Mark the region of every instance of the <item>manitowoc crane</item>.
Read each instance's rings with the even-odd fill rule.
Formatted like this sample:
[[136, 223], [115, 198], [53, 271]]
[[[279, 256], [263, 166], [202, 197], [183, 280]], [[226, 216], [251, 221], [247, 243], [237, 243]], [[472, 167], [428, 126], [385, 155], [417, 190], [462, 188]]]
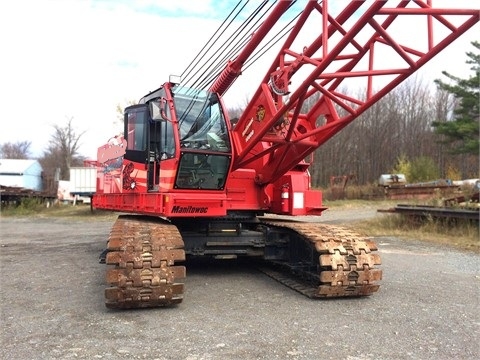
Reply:
[[[194, 72], [196, 81], [170, 80], [125, 110], [123, 136], [116, 136], [98, 150], [97, 190], [93, 198], [94, 208], [123, 212], [113, 226], [102, 259], [107, 265], [106, 306], [110, 308], [138, 308], [172, 305], [183, 301], [187, 261], [198, 256], [218, 259], [253, 258], [268, 274], [305, 295], [315, 298], [371, 295], [378, 290], [382, 274], [377, 247], [371, 239], [344, 228], [312, 221], [298, 221], [292, 216], [321, 214], [324, 209], [321, 192], [311, 188], [308, 169], [314, 151], [478, 22], [479, 10], [440, 8], [432, 1], [365, 1], [331, 2], [324, 1], [263, 1], [224, 45], [236, 43], [229, 51], [220, 49], [214, 51], [221, 68], [212, 63], [213, 56], [199, 56], [196, 65], [205, 59], [206, 70]], [[254, 58], [271, 63], [258, 83], [246, 85], [253, 94], [239, 117], [231, 120], [222, 98]], [[330, 15], [329, 6], [346, 5], [335, 16]], [[246, 6], [241, 1], [229, 16], [233, 16]], [[360, 86], [354, 92], [346, 80], [355, 80]], [[152, 39], [157, 47], [162, 47], [162, 34]], [[169, 50], [163, 56], [175, 56]]]

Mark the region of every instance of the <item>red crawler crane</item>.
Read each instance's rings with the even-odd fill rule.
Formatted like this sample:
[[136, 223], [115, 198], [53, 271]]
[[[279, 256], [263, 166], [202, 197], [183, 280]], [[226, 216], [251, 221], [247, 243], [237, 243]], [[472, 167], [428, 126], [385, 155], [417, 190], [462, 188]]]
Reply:
[[[163, 306], [181, 302], [184, 290], [185, 261], [188, 257], [203, 256], [218, 258], [253, 257], [269, 265], [268, 272], [282, 281], [293, 273], [298, 279], [293, 288], [311, 297], [362, 296], [377, 291], [381, 277], [380, 261], [375, 244], [367, 238], [338, 227], [310, 222], [300, 222], [269, 217], [264, 214], [297, 215], [319, 215], [324, 209], [320, 191], [311, 189], [307, 158], [310, 154], [479, 21], [479, 10], [434, 8], [432, 1], [351, 1], [335, 18], [329, 14], [328, 0], [307, 2], [285, 37], [285, 41], [236, 124], [232, 125], [221, 98], [242, 72], [242, 68], [289, 9], [293, 1], [278, 1], [241, 50], [206, 88], [199, 89], [169, 82], [143, 97], [139, 104], [126, 108], [124, 135], [99, 148], [97, 191], [93, 199], [93, 207], [133, 214], [120, 216], [113, 228], [103, 258], [111, 266], [107, 272], [106, 306], [114, 308]], [[364, 94], [354, 96], [342, 90], [345, 81], [353, 78], [364, 79]], [[406, 20], [405, 26], [419, 25], [414, 38], [403, 39], [397, 27]], [[391, 57], [386, 67], [380, 59], [386, 49]], [[304, 28], [311, 19], [316, 19], [314, 30]]]

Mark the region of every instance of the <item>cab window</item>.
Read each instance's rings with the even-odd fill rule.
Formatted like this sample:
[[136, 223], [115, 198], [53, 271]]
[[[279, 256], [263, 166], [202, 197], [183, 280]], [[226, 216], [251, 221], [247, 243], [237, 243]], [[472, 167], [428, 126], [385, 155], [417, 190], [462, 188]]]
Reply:
[[127, 143], [127, 150], [144, 151], [146, 148], [146, 119], [147, 115], [146, 108], [143, 104], [143, 106], [136, 108], [131, 107], [126, 110], [125, 116], [126, 130], [125, 128]]

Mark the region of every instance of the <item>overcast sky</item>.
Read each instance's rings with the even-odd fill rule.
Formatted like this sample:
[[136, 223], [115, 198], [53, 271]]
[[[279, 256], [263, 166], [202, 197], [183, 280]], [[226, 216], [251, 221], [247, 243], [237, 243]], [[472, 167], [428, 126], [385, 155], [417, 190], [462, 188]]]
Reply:
[[[62, 126], [71, 118], [78, 133], [84, 132], [80, 153], [85, 156], [95, 159], [97, 148], [118, 133], [118, 127], [116, 107], [130, 100], [136, 100], [168, 80], [169, 74], [180, 74], [195, 56], [233, 7], [237, 1], [190, 0], [23, 0], [21, 1], [0, 1], [0, 41], [2, 52], [0, 59], [0, 98], [3, 105], [0, 132], [0, 144], [7, 142], [31, 141], [33, 156], [39, 157], [47, 144], [55, 124]], [[445, 70], [459, 76], [470, 76], [469, 66], [465, 64], [467, 51], [474, 51], [470, 41], [480, 40], [478, 23], [476, 28], [471, 30], [428, 64], [420, 73], [430, 81], [442, 77], [441, 71]], [[480, 0], [434, 0], [434, 3], [453, 3], [458, 7], [471, 7], [480, 9]], [[239, 88], [233, 96], [244, 99], [248, 95]], [[336, 0], [333, 6], [338, 6], [346, 1]]]

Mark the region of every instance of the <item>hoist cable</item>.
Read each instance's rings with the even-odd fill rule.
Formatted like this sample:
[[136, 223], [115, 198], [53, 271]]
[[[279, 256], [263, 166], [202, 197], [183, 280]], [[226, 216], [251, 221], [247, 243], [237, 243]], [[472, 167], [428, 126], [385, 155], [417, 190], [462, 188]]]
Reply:
[[[252, 25], [249, 29], [245, 27], [251, 22], [252, 22], [259, 13], [260, 9], [266, 5], [267, 1], [264, 1], [233, 33], [216, 49], [212, 51], [213, 43], [209, 50], [212, 54], [216, 54], [216, 56], [211, 58], [202, 64], [197, 64], [197, 75], [195, 79], [191, 78], [188, 79], [184, 82], [197, 87], [208, 87], [208, 84], [204, 82], [200, 79], [204, 79], [208, 76], [205, 74], [210, 74], [220, 68], [225, 66], [226, 62], [238, 53], [239, 50], [235, 51], [235, 48], [239, 48], [238, 43], [244, 39], [249, 37], [253, 28]], [[214, 42], [217, 42], [221, 39], [217, 38]], [[239, 16], [238, 12], [235, 17], [235, 18]], [[245, 5], [240, 10], [244, 9]], [[243, 40], [244, 44], [247, 41]], [[225, 30], [221, 33], [224, 34]], [[233, 20], [229, 23], [231, 24]]]
[[[228, 27], [228, 26], [219, 34], [221, 30], [235, 11], [240, 5], [242, 1], [239, 1], [232, 11], [229, 14], [215, 32], [210, 38], [200, 51], [190, 63], [180, 76], [183, 77], [187, 77], [193, 69], [204, 57], [208, 52], [207, 48], [209, 44], [215, 37], [218, 33], [217, 39], [219, 38]], [[230, 22], [230, 23], [237, 17], [241, 10], [245, 7], [248, 2], [241, 8]], [[214, 43], [218, 40], [214, 40], [213, 43]], [[210, 49], [212, 45], [208, 48]], [[204, 53], [202, 56], [202, 51]]]
[[256, 17], [265, 15], [258, 12], [262, 9], [259, 7], [249, 18], [244, 21], [234, 33], [233, 32], [235, 41], [230, 41], [231, 38], [227, 39], [225, 43], [230, 44], [228, 52], [224, 53], [220, 51], [217, 52], [218, 55], [214, 58], [213, 57], [211, 63], [206, 67], [207, 71], [204, 72], [201, 77], [200, 82], [196, 84], [197, 87], [208, 88], [214, 81], [224, 68], [228, 60], [236, 58], [240, 52], [248, 42], [251, 36], [252, 32], [254, 32], [258, 26], [254, 22]]

